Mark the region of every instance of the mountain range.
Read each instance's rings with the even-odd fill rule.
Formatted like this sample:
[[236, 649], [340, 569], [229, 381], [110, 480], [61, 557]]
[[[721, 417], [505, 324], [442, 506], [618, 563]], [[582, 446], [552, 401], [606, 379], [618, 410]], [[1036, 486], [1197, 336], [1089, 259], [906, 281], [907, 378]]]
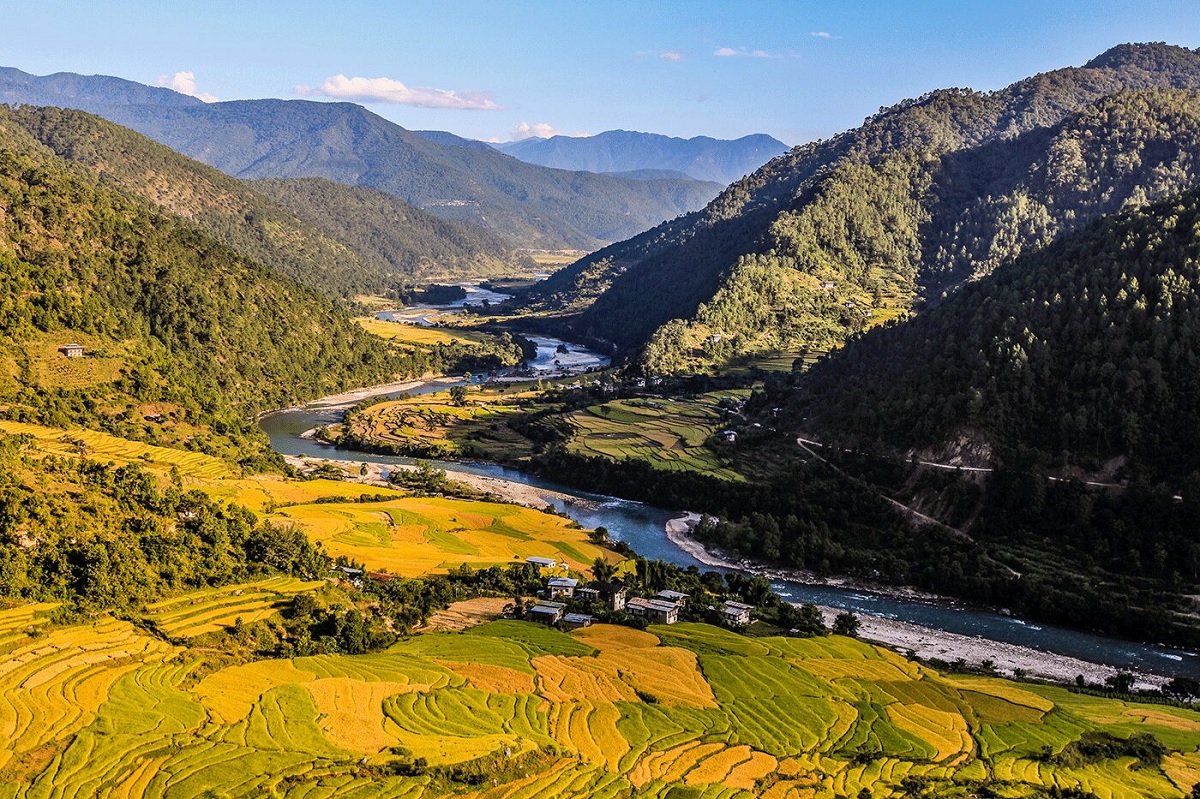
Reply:
[[939, 90], [881, 111], [857, 129], [795, 149], [728, 188], [706, 208], [589, 255], [545, 281], [530, 298], [531, 305], [566, 314], [571, 334], [607, 342], [653, 371], [703, 370], [746, 354], [832, 348], [860, 330], [938, 302], [956, 288], [1098, 216], [1190, 189], [1200, 175], [1193, 158], [1199, 125], [1200, 53], [1159, 44], [1117, 46], [1084, 65], [1034, 76], [997, 91]]
[[666, 171], [704, 181], [712, 181], [726, 185], [740, 179], [789, 149], [785, 144], [765, 134], [753, 134], [733, 140], [720, 140], [704, 136], [685, 139], [656, 134], [619, 130], [612, 130], [589, 136], [555, 136], [547, 138], [532, 137], [518, 141], [492, 145], [501, 151], [526, 162], [554, 168], [638, 176], [644, 171]]
[[443, 218], [475, 223], [504, 238], [513, 247], [589, 249], [628, 237], [674, 216], [699, 208], [720, 191], [720, 184], [676, 177], [641, 180], [534, 166], [453, 134], [414, 133], [353, 104], [271, 99], [208, 103], [172, 91], [105, 76], [83, 76], [66, 73], [38, 77], [9, 67], [0, 69], [0, 103], [74, 108], [87, 111], [132, 129], [183, 154], [240, 178], [317, 178], [382, 190]]
[[313, 178], [243, 181], [181, 155], [130, 130], [81, 111], [27, 106], [12, 110], [0, 107], [0, 126], [22, 129], [62, 158], [90, 169], [109, 183], [149, 201], [159, 212], [184, 217], [215, 239], [289, 277], [332, 296], [347, 297], [365, 293], [381, 294], [432, 280], [510, 274], [532, 266], [503, 240], [475, 225], [438, 218], [383, 192]]

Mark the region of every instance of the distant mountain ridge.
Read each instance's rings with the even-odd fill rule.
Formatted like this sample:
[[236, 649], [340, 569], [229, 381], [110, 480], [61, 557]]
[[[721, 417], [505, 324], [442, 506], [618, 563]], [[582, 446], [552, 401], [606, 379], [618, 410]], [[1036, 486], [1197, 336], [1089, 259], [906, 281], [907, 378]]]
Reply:
[[270, 99], [206, 103], [166, 89], [156, 89], [117, 78], [60, 73], [40, 78], [8, 67], [0, 71], [0, 101], [11, 104], [53, 105], [85, 110], [132, 129], [183, 154], [240, 178], [319, 178], [382, 190], [439, 216], [481, 225], [518, 247], [589, 249], [628, 237], [668, 219], [699, 208], [719, 192], [720, 184], [678, 179], [640, 180], [550, 169], [526, 163], [452, 134], [414, 133], [355, 104]]
[[788, 151], [788, 146], [767, 134], [753, 134], [733, 140], [720, 140], [703, 135], [687, 139], [658, 134], [619, 130], [611, 130], [591, 136], [555, 136], [547, 138], [532, 138], [493, 145], [496, 149], [529, 163], [556, 168], [615, 174], [652, 170], [679, 172], [698, 180], [712, 181], [727, 185], [749, 174], [771, 159]]
[[26, 106], [16, 109], [0, 108], [0, 128], [18, 125], [65, 160], [80, 164], [131, 195], [141, 196], [163, 212], [184, 217], [213, 238], [271, 268], [328, 295], [346, 297], [364, 293], [380, 293], [431, 280], [489, 276], [519, 271], [525, 263], [503, 241], [479, 227], [435, 217], [383, 192], [313, 179], [246, 182], [194, 161], [131, 130], [81, 111]]
[[835, 346], [859, 329], [904, 315], [921, 302], [938, 302], [944, 293], [1098, 216], [1190, 189], [1200, 178], [1194, 144], [1200, 125], [1200, 53], [1185, 48], [1153, 44], [1117, 46], [1083, 66], [1037, 75], [995, 92], [942, 89], [880, 111], [858, 128], [790, 151], [726, 190], [707, 208], [585, 257], [538, 286], [530, 304], [558, 312], [573, 311], [570, 334], [610, 342], [654, 371], [684, 371], [719, 366], [740, 355]]

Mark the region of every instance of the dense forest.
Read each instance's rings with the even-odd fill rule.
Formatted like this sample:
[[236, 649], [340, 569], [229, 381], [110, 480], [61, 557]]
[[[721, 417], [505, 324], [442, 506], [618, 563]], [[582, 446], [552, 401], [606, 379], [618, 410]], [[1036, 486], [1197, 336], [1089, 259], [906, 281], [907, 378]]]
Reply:
[[[180, 218], [163, 215], [84, 168], [59, 159], [20, 128], [6, 124], [0, 132], [0, 327], [2, 335], [0, 391], [8, 416], [59, 425], [92, 425], [126, 436], [144, 432], [142, 405], [160, 403], [183, 421], [208, 429], [185, 435], [191, 446], [210, 449], [220, 439], [233, 446], [224, 454], [253, 453], [258, 436], [248, 418], [251, 413], [401, 374], [421, 373], [428, 367], [428, 355], [391, 353], [380, 340], [363, 332], [337, 304], [220, 244]], [[87, 357], [67, 363], [55, 348], [78, 340], [87, 346]]]
[[144, 198], [164, 213], [184, 217], [209, 236], [268, 267], [331, 296], [348, 297], [363, 293], [380, 294], [437, 278], [483, 276], [514, 271], [518, 262], [508, 246], [482, 229], [468, 224], [439, 219], [385, 193], [315, 180], [248, 182], [232, 178], [206, 165], [191, 160], [128, 129], [79, 111], [25, 106], [14, 109], [0, 108], [0, 124], [22, 127], [61, 157], [86, 167], [129, 194]]
[[306, 224], [340, 242], [371, 263], [383, 265], [392, 283], [425, 284], [432, 280], [476, 278], [536, 271], [535, 264], [527, 256], [514, 253], [508, 244], [491, 232], [472, 224], [439, 218], [384, 192], [370, 188], [349, 186], [318, 178], [265, 179], [248, 182], [253, 189], [272, 198]]
[[817, 364], [800, 382], [788, 413], [808, 417], [813, 427], [841, 437], [884, 442], [898, 449], [936, 448], [958, 438], [979, 439], [976, 449], [1006, 462], [1022, 451], [1039, 453], [1045, 464], [1098, 471], [1105, 462], [1121, 457], [1125, 474], [1169, 481], [1178, 488], [1200, 481], [1200, 196], [1193, 193], [1103, 221], [1003, 267], [912, 320], [867, 333]]
[[533, 306], [578, 312], [573, 332], [613, 343], [627, 356], [638, 355], [650, 371], [687, 370], [721, 364], [740, 353], [827, 347], [875, 323], [905, 315], [916, 304], [936, 302], [949, 290], [1093, 218], [1191, 188], [1199, 178], [1193, 158], [1200, 122], [1200, 53], [1164, 45], [1125, 45], [1109, 51], [1084, 66], [1039, 75], [990, 94], [950, 88], [884, 109], [858, 129], [791, 151], [728, 189], [707, 208], [591, 255], [551, 278], [530, 299]]

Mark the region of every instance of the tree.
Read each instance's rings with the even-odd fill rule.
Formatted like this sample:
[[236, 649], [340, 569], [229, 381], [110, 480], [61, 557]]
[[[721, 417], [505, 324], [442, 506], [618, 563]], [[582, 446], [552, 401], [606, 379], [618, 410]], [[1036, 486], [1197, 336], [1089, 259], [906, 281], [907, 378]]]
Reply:
[[852, 612], [845, 611], [836, 615], [834, 620], [833, 629], [834, 634], [850, 637], [857, 637], [860, 625], [858, 617]]
[[1111, 690], [1117, 693], [1125, 694], [1129, 693], [1134, 683], [1134, 679], [1133, 675], [1125, 672], [1120, 672], [1105, 679], [1105, 685]]
[[593, 562], [591, 571], [595, 579], [599, 581], [606, 582], [612, 579], [615, 575], [617, 567], [607, 562], [603, 557], [597, 556]]
[[449, 395], [452, 403], [457, 406], [465, 406], [468, 390], [465, 385], [458, 385], [453, 387], [449, 391]]
[[785, 602], [780, 605], [779, 612], [779, 621], [781, 625], [802, 636], [826, 636], [827, 632], [820, 610], [813, 604], [798, 606]]

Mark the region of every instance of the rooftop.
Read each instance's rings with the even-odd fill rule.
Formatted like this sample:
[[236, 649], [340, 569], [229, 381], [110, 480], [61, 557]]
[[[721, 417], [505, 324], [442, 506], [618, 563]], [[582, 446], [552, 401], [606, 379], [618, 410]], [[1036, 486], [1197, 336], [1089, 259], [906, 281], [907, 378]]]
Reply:
[[678, 603], [656, 599], [647, 599], [638, 597], [629, 601], [628, 606], [633, 607], [641, 607], [666, 612], [678, 609]]

